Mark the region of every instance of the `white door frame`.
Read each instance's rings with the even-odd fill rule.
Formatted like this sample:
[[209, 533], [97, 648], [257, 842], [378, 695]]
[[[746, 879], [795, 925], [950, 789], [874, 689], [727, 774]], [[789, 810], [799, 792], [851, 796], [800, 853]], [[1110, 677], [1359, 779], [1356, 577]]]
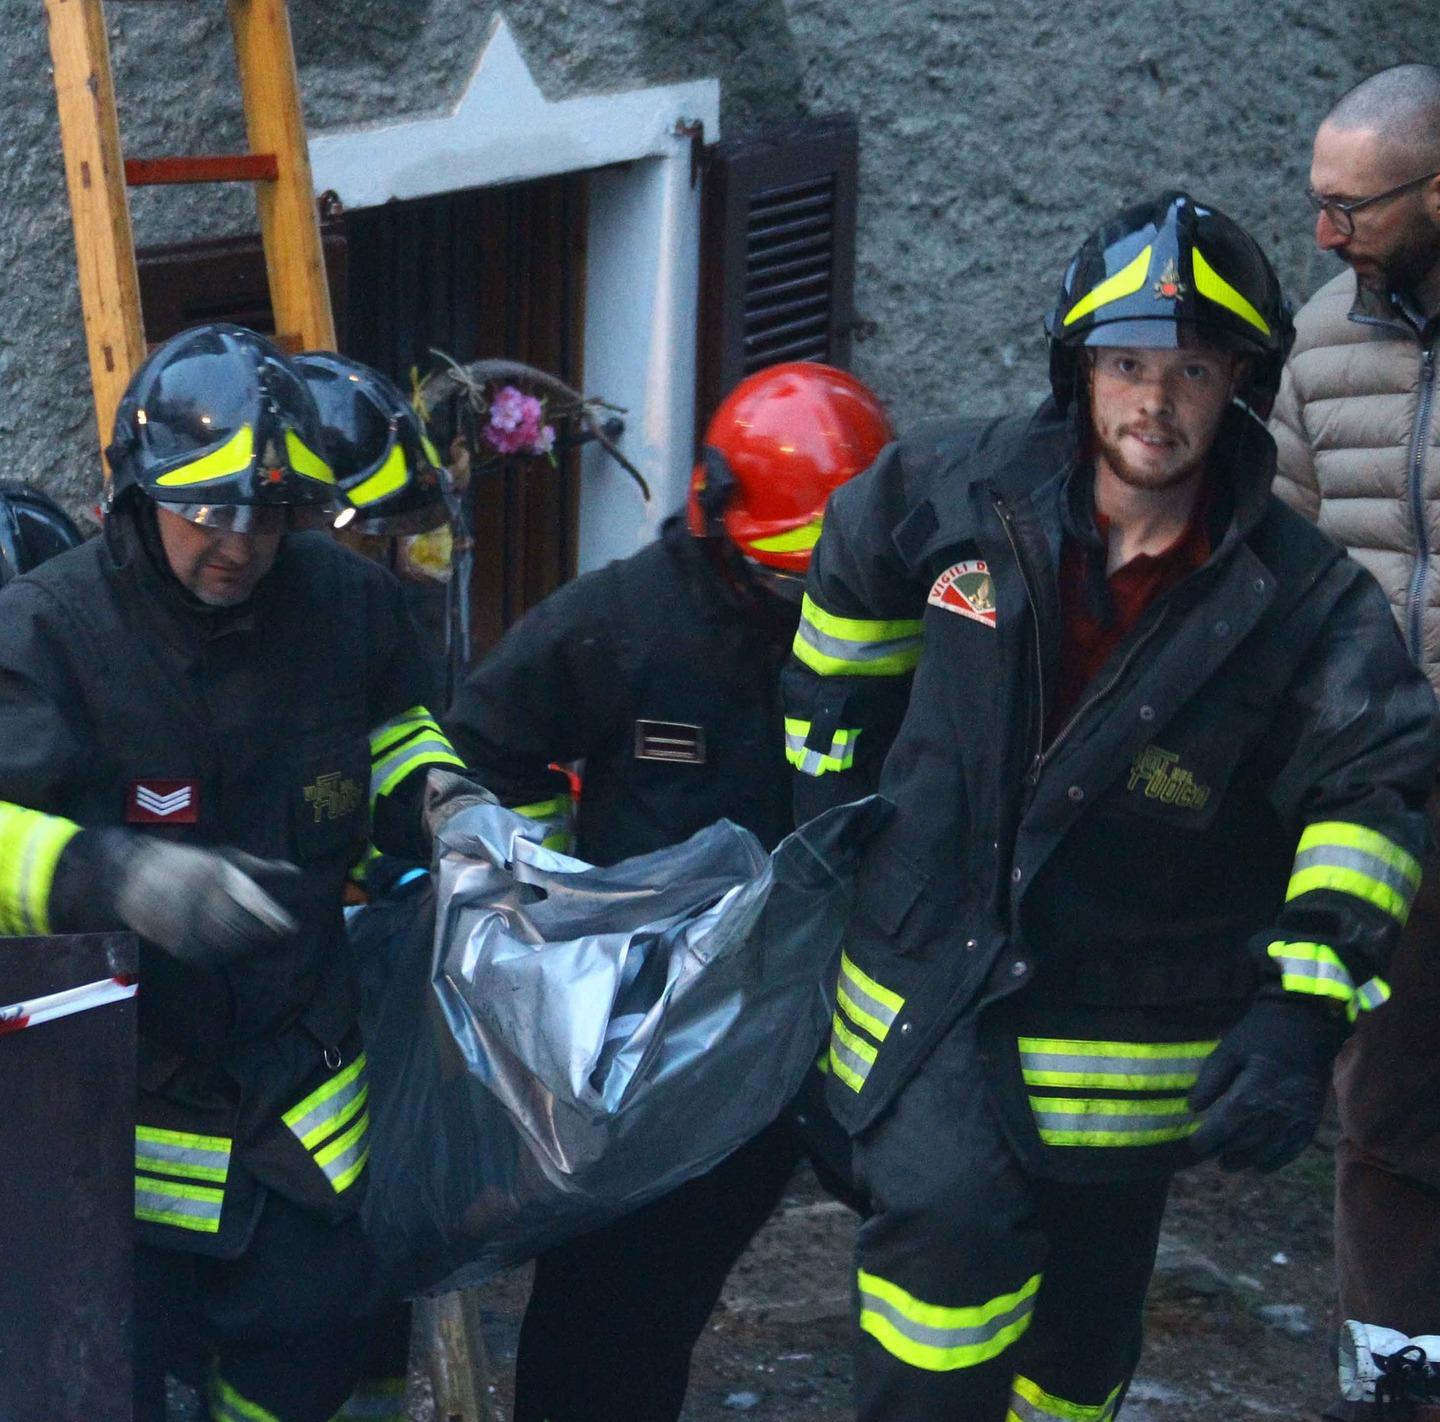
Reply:
[[632, 551], [653, 536], [662, 518], [683, 502], [693, 451], [701, 191], [692, 177], [692, 126], [698, 122], [708, 143], [719, 133], [719, 81], [709, 80], [549, 102], [543, 96], [503, 17], [497, 17], [459, 102], [447, 114], [318, 131], [308, 143], [316, 192], [335, 191], [347, 210], [596, 168], [589, 185], [583, 361], [586, 390], [626, 408], [623, 449], [652, 485], [652, 502], [646, 506], [630, 478], [593, 445], [583, 452], [578, 555], [580, 572]]

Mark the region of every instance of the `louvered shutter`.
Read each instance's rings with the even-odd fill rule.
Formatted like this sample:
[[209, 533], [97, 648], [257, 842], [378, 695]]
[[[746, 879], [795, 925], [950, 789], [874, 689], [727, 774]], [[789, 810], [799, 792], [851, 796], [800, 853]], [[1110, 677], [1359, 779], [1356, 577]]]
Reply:
[[785, 132], [724, 141], [709, 150], [705, 170], [701, 343], [697, 425], [701, 431], [721, 398], [744, 376], [782, 361], [813, 360], [848, 367], [855, 318], [853, 308], [859, 132], [852, 116], [817, 119]]

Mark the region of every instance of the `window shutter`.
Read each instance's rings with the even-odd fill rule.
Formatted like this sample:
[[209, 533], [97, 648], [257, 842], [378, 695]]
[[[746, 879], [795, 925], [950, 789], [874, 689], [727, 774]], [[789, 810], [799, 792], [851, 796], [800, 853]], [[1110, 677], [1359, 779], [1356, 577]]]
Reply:
[[746, 375], [782, 361], [813, 360], [848, 368], [855, 317], [853, 308], [858, 174], [858, 128], [852, 115], [815, 119], [789, 130], [721, 142], [707, 152], [702, 249], [702, 308], [697, 423], [701, 430], [721, 398]]

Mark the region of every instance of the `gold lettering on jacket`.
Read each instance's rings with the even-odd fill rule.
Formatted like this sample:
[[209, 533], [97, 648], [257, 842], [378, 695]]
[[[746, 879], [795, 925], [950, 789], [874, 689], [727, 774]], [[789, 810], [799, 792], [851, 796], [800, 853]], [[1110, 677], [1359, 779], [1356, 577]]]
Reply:
[[1141, 789], [1146, 797], [1184, 809], [1200, 811], [1210, 799], [1211, 789], [1195, 781], [1193, 772], [1180, 766], [1178, 754], [1151, 745], [1142, 750], [1132, 763], [1126, 789], [1131, 792]]
[[317, 824], [325, 817], [334, 820], [352, 813], [360, 807], [364, 799], [364, 791], [354, 779], [342, 778], [342, 773], [337, 771], [318, 776], [315, 782], [303, 788], [304, 799], [314, 807], [314, 819]]

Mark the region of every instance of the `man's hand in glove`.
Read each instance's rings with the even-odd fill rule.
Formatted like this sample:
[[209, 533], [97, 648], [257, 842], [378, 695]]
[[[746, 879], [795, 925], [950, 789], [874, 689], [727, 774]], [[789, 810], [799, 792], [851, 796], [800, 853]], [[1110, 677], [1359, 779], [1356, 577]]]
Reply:
[[431, 769], [427, 773], [422, 805], [422, 822], [427, 839], [432, 841], [448, 821], [461, 812], [480, 804], [499, 804], [497, 797], [475, 781], [447, 770]]
[[173, 844], [147, 837], [125, 835], [113, 867], [113, 909], [122, 923], [182, 961], [203, 967], [215, 967], [265, 947], [296, 929], [296, 920], [256, 881], [262, 878], [271, 882], [298, 877], [300, 871], [293, 865], [260, 859], [234, 850], [209, 850]]
[[1343, 1017], [1326, 1004], [1261, 997], [1227, 1033], [1205, 1063], [1188, 1097], [1189, 1107], [1203, 1116], [1188, 1145], [1196, 1160], [1218, 1156], [1221, 1168], [1232, 1171], [1248, 1167], [1264, 1172], [1276, 1170], [1295, 1158], [1314, 1137], [1326, 1100], [1332, 1062], [1349, 1029]]

